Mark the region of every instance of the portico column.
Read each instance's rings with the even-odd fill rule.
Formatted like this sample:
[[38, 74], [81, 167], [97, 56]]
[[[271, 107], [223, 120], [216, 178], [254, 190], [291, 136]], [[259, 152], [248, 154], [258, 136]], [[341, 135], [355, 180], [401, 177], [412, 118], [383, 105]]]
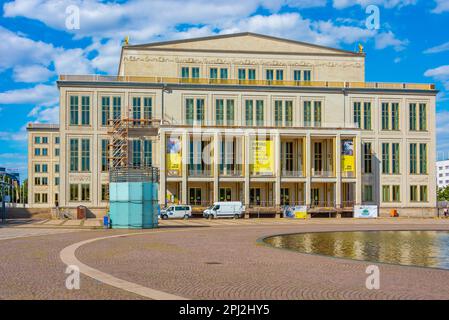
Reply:
[[275, 206], [280, 206], [281, 204], [281, 151], [281, 140], [279, 132], [278, 131], [275, 135], [275, 143], [274, 147], [275, 155], [275, 179], [276, 177], [275, 184]]
[[246, 134], [244, 138], [244, 205], [248, 207], [250, 203], [250, 186], [249, 188], [250, 180], [250, 135]]
[[189, 138], [188, 131], [187, 133], [186, 131], [182, 133], [182, 176], [181, 189], [182, 203], [187, 205], [188, 201], [188, 184], [187, 180], [188, 174], [188, 148]]
[[311, 155], [312, 157], [311, 150], [311, 137], [310, 133], [307, 133], [306, 138], [306, 148], [305, 160], [306, 158], [305, 165], [305, 175], [306, 179], [305, 186], [305, 203], [307, 207], [310, 207], [311, 203]]
[[362, 152], [361, 151], [362, 147], [360, 134], [355, 137], [356, 164], [356, 202], [355, 200], [356, 205], [361, 205], [362, 203], [362, 165], [361, 167], [362, 160], [361, 156]]
[[336, 159], [335, 168], [336, 176], [335, 201], [336, 207], [339, 208], [341, 207], [341, 189], [342, 185], [341, 166], [341, 136], [339, 132], [336, 137], [336, 144], [335, 148], [336, 156], [335, 154]]
[[161, 131], [160, 138], [160, 179], [159, 186], [160, 184], [159, 193], [159, 203], [162, 207], [166, 205], [166, 152], [166, 135], [164, 131]]
[[214, 132], [214, 143], [213, 147], [214, 151], [213, 164], [213, 201], [218, 203], [219, 199], [219, 171], [220, 149], [220, 136], [218, 132]]

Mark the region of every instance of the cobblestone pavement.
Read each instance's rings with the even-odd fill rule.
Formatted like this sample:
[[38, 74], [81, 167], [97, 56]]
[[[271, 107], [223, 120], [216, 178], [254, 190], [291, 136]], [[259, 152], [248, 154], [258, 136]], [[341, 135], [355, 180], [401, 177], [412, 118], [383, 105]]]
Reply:
[[366, 267], [371, 263], [304, 254], [261, 245], [256, 240], [265, 236], [282, 233], [345, 230], [449, 230], [449, 220], [393, 219], [365, 220], [343, 219], [314, 219], [305, 221], [273, 219], [247, 220], [215, 220], [194, 219], [185, 221], [164, 220], [158, 230], [99, 230], [68, 232], [2, 240], [0, 246], [0, 299], [139, 299], [143, 297], [106, 285], [97, 280], [82, 276], [80, 290], [66, 290], [65, 285], [65, 266], [59, 258], [59, 252], [67, 246], [84, 240], [126, 233], [136, 233], [137, 235], [95, 241], [80, 247], [76, 252], [76, 256], [82, 263], [118, 278], [150, 288], [182, 297], [196, 299], [432, 299], [449, 299], [449, 271], [435, 269], [379, 264], [381, 279], [381, 290], [369, 290], [365, 289]]

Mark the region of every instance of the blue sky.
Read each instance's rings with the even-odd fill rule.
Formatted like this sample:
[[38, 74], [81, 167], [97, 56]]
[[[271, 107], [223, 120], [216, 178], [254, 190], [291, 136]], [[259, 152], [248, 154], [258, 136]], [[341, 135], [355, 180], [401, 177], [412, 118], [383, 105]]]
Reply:
[[[0, 165], [19, 170], [25, 176], [27, 145], [25, 126], [30, 122], [53, 123], [58, 121], [58, 93], [55, 83], [58, 74], [112, 74], [116, 73], [122, 39], [128, 35], [132, 44], [226, 33], [249, 31], [293, 39], [350, 50], [355, 50], [358, 43], [362, 43], [367, 53], [366, 64], [366, 81], [436, 83], [439, 91], [437, 106], [437, 149], [439, 159], [449, 158], [449, 44], [449, 0], [226, 0], [133, 0], [125, 1], [75, 0], [71, 1], [18, 0], [0, 2]], [[380, 26], [378, 30], [369, 30], [365, 24], [367, 17], [366, 8], [370, 5], [377, 5], [380, 13]], [[71, 8], [79, 9], [80, 22], [79, 29], [68, 29], [66, 23]]]

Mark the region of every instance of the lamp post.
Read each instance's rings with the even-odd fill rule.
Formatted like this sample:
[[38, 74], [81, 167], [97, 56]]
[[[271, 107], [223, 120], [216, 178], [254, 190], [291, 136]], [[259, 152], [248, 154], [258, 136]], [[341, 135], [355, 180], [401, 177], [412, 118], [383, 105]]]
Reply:
[[[172, 89], [171, 89], [164, 83], [162, 87], [161, 104], [161, 118], [160, 125], [164, 125], [165, 111], [165, 98], [164, 100], [165, 93], [169, 94], [172, 93]], [[164, 169], [165, 171], [163, 175], [164, 183], [164, 190], [160, 190], [164, 193], [164, 207], [167, 207], [167, 202], [166, 189], [167, 191], [166, 184], [167, 180], [166, 179], [166, 172], [165, 163], [164, 165]], [[165, 144], [162, 148], [162, 152], [166, 152], [166, 146]]]

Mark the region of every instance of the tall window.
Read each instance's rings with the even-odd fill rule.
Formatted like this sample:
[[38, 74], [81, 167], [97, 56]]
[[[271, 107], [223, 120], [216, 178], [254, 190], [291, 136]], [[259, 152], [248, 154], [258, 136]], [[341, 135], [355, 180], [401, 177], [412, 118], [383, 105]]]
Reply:
[[222, 125], [226, 123], [228, 125], [234, 125], [234, 100], [232, 99], [216, 99], [215, 102], [215, 115], [216, 125]]
[[390, 202], [390, 187], [389, 185], [385, 185], [383, 186], [382, 187], [382, 201], [385, 202]]
[[284, 74], [283, 70], [278, 69], [277, 71], [276, 69], [276, 80], [281, 81], [282, 81], [284, 77], [283, 76], [283, 72]]
[[264, 105], [263, 100], [256, 100], [256, 125], [259, 126], [263, 126], [264, 124]]
[[283, 125], [282, 114], [282, 101], [278, 100], [276, 100], [275, 103], [275, 125], [277, 126], [281, 126]]
[[79, 123], [78, 114], [79, 116], [79, 111], [78, 96], [70, 96], [70, 125], [78, 125]]
[[311, 101], [304, 101], [304, 126], [309, 127], [307, 126], [311, 126], [312, 122], [311, 109]]
[[79, 201], [79, 189], [78, 184], [70, 184], [70, 201]]
[[199, 67], [192, 67], [192, 78], [199, 78], [200, 76], [200, 71]]
[[181, 77], [184, 78], [189, 78], [189, 68], [187, 67], [182, 67], [181, 70]]
[[266, 80], [270, 80], [269, 81], [274, 79], [274, 70], [272, 69], [267, 69], [266, 72]]
[[108, 163], [108, 147], [109, 141], [106, 139], [102, 139], [101, 142], [101, 171], [105, 172], [106, 170], [107, 172], [109, 168]]
[[311, 81], [311, 71], [309, 70], [304, 70], [303, 73], [304, 81]]
[[411, 143], [410, 146], [410, 174], [417, 174], [417, 144], [415, 143]]
[[389, 164], [390, 164], [389, 143], [382, 143], [382, 173], [384, 174], [388, 174], [390, 173], [390, 169]]
[[322, 110], [321, 105], [321, 101], [314, 101], [314, 126], [317, 127], [321, 127], [321, 114]]
[[223, 79], [228, 79], [228, 69], [226, 68], [221, 68], [220, 71], [220, 78]]
[[399, 143], [392, 143], [392, 173], [395, 174], [399, 174], [400, 172], [400, 154]]
[[275, 125], [278, 126], [291, 126], [293, 122], [293, 102], [290, 100], [285, 101], [281, 100], [275, 100]]
[[210, 68], [210, 76], [209, 74], [210, 79], [217, 79], [218, 77], [218, 69], [216, 68]]
[[389, 104], [387, 103], [382, 103], [382, 130], [389, 130]]
[[413, 103], [409, 104], [409, 129], [410, 131], [414, 131], [417, 129], [416, 122], [417, 118], [416, 117], [416, 103]]
[[419, 149], [420, 155], [419, 153], [419, 158], [420, 174], [427, 174], [427, 144], [423, 143], [422, 142], [419, 146], [420, 151]]
[[353, 113], [353, 119], [354, 123], [357, 128], [361, 128], [361, 103], [359, 102], [354, 102]]
[[416, 185], [411, 185], [410, 188], [410, 201], [418, 201], [418, 189]]
[[186, 124], [191, 125], [196, 121], [199, 125], [204, 123], [205, 111], [204, 109], [205, 105], [205, 100], [201, 98], [195, 98], [197, 99], [189, 98], [185, 100], [185, 118]]
[[144, 140], [144, 166], [148, 167], [151, 166], [152, 166], [152, 141], [150, 140]]
[[113, 97], [113, 119], [120, 119], [121, 117], [121, 97]]
[[79, 167], [78, 168], [79, 160], [79, 144], [78, 139], [70, 139], [70, 171], [74, 172], [78, 171]]
[[241, 80], [246, 80], [246, 69], [240, 69], [242, 68], [238, 69], [238, 79]]
[[198, 123], [202, 125], [204, 121], [205, 112], [204, 107], [205, 103], [204, 99], [197, 99], [196, 102], [196, 119]]
[[149, 120], [152, 119], [152, 98], [150, 97], [144, 97], [143, 100], [144, 103], [143, 108], [143, 116], [145, 120]]
[[373, 200], [373, 190], [372, 185], [364, 185], [363, 194], [363, 201], [366, 202], [372, 202]]
[[81, 110], [81, 124], [84, 125], [89, 125], [90, 123], [90, 97], [88, 96], [82, 96], [81, 101], [82, 101]]
[[101, 106], [102, 114], [102, 118], [101, 116], [102, 122], [100, 123], [104, 126], [108, 125], [110, 108], [110, 97], [106, 97], [106, 96], [101, 98], [101, 102], [102, 108]]
[[252, 68], [247, 69], [243, 68], [239, 68], [238, 71], [238, 79], [241, 80], [255, 80], [256, 78], [256, 70]]
[[81, 139], [81, 171], [90, 171], [90, 140], [88, 139]]
[[395, 202], [400, 202], [400, 186], [398, 185], [393, 185], [392, 188], [392, 201]]
[[427, 119], [426, 108], [426, 104], [421, 103], [420, 105], [419, 103], [419, 130], [423, 131], [427, 130]]
[[186, 124], [191, 125], [193, 124], [194, 114], [194, 99], [189, 99], [186, 99]]
[[254, 69], [248, 69], [248, 80], [255, 80], [256, 78], [256, 70]]
[[245, 113], [246, 125], [248, 126], [252, 126], [253, 124], [253, 100], [246, 100], [245, 103]]
[[132, 163], [134, 167], [140, 167], [141, 165], [141, 141], [139, 140], [133, 140], [132, 143]]
[[301, 81], [301, 70], [294, 70], [293, 77], [295, 82], [296, 81]]
[[81, 184], [81, 201], [90, 201], [90, 185], [88, 184]]
[[102, 187], [101, 194], [101, 201], [109, 201], [109, 185], [107, 184], [102, 184], [101, 187]]
[[222, 99], [216, 99], [216, 125], [223, 125], [224, 123], [224, 100]]
[[397, 103], [392, 103], [391, 106], [391, 129], [394, 130], [399, 130], [399, 104]]
[[364, 167], [363, 165], [364, 173], [367, 174], [372, 173], [372, 146], [370, 142], [365, 142], [363, 145], [363, 155]]
[[365, 102], [364, 105], [364, 129], [367, 130], [371, 130], [371, 103], [369, 102]]
[[428, 201], [427, 186], [423, 185], [421, 185], [420, 188], [420, 201], [422, 202], [426, 202]]
[[133, 110], [132, 108], [133, 114], [133, 121], [134, 119], [133, 123], [134, 125], [138, 124], [138, 121], [135, 121], [141, 119], [141, 101], [140, 97], [133, 97]]

